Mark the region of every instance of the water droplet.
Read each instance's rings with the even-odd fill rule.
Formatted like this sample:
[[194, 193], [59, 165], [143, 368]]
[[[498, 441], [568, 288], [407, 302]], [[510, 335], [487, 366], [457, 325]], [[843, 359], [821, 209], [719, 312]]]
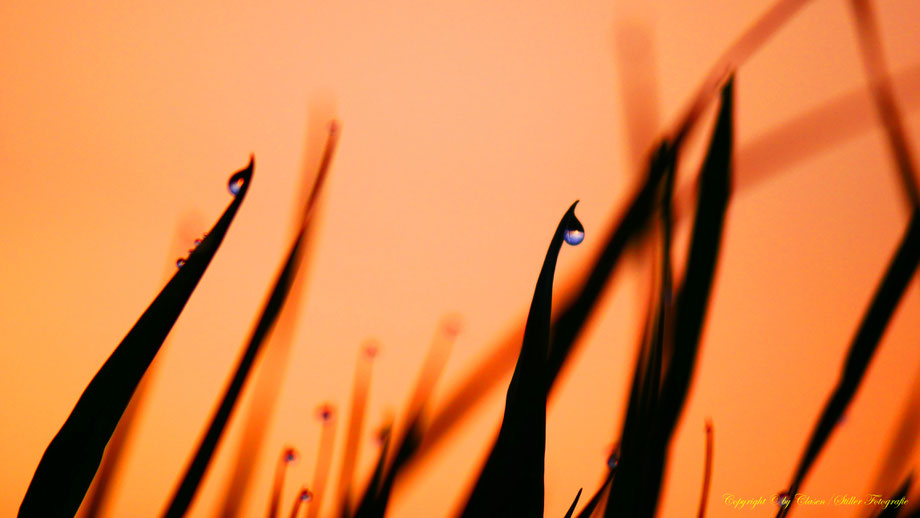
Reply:
[[584, 228], [573, 212], [565, 228], [564, 237], [565, 241], [570, 245], [575, 246], [581, 243], [584, 239], [585, 235]]
[[186, 259], [182, 258], [179, 258], [176, 262], [177, 269], [178, 268], [182, 268], [186, 263]]
[[364, 347], [364, 354], [369, 358], [375, 358], [379, 352], [379, 348], [374, 344], [369, 344]]
[[774, 498], [774, 503], [781, 507], [787, 507], [791, 504], [792, 500], [789, 496], [789, 492], [784, 491], [777, 494]]
[[610, 470], [616, 470], [618, 466], [619, 460], [619, 455], [618, 451], [614, 451], [607, 459], [607, 465]]
[[193, 241], [193, 245], [196, 247], [198, 246], [202, 243], [202, 239], [201, 238], [197, 238]]
[[325, 404], [320, 406], [317, 413], [320, 420], [324, 422], [327, 422], [331, 420], [333, 413], [333, 408], [329, 404]]
[[233, 175], [230, 179], [228, 183], [228, 187], [230, 192], [235, 196], [239, 194], [242, 188], [245, 183], [244, 173], [240, 172]]
[[300, 501], [304, 502], [308, 502], [312, 501], [313, 497], [313, 493], [309, 490], [308, 489], [304, 489], [300, 492], [299, 497]]
[[298, 454], [296, 450], [292, 448], [287, 448], [283, 454], [283, 460], [287, 463], [291, 463], [295, 462], [298, 458]]

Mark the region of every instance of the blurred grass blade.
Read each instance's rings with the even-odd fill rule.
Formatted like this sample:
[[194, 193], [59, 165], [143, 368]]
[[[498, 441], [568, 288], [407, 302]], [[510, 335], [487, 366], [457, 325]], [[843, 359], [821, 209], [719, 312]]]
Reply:
[[[896, 518], [906, 501], [906, 497], [911, 485], [912, 478], [912, 474], [909, 474], [890, 500], [898, 503], [896, 504], [887, 506], [878, 514], [877, 518]], [[900, 499], [904, 499], [903, 503]]]
[[920, 191], [917, 186], [915, 161], [910, 147], [906, 129], [896, 101], [894, 91], [884, 58], [874, 10], [867, 0], [851, 0], [865, 68], [868, 76], [870, 89], [885, 130], [887, 138], [897, 165], [897, 170], [901, 177], [902, 187], [913, 209], [920, 209]]
[[285, 477], [288, 465], [296, 460], [297, 454], [292, 448], [285, 448], [282, 452], [276, 463], [276, 467], [272, 489], [270, 500], [269, 509], [267, 514], [268, 518], [278, 518], [280, 509], [280, 504], [284, 486]]
[[[828, 400], [806, 446], [790, 485], [788, 494], [795, 494], [856, 392], [868, 367], [882, 336], [920, 261], [920, 211], [914, 210], [906, 232], [878, 288], [851, 344], [840, 379]], [[780, 509], [777, 517], [785, 517], [792, 505]]]
[[[676, 298], [672, 335], [673, 341], [671, 357], [662, 384], [660, 396], [653, 415], [640, 412], [631, 419], [629, 407], [624, 427], [621, 465], [611, 489], [605, 516], [654, 516], [658, 502], [662, 476], [672, 433], [687, 397], [698, 351], [700, 336], [712, 287], [730, 193], [731, 166], [733, 147], [733, 81], [731, 77], [722, 90], [721, 107], [699, 178], [699, 196], [683, 282]], [[631, 395], [631, 399], [643, 400], [642, 395]]]
[[[253, 380], [252, 395], [243, 415], [244, 430], [237, 446], [236, 457], [225, 487], [220, 516], [224, 518], [234, 518], [240, 514], [254, 468], [262, 452], [266, 430], [271, 423], [278, 395], [285, 375], [300, 310], [305, 293], [306, 275], [296, 275], [284, 307], [264, 348], [263, 358]], [[303, 172], [304, 212], [309, 213], [314, 210], [326, 180], [338, 139], [339, 125], [334, 120], [326, 128], [325, 142], [315, 175], [311, 180], [306, 168]], [[302, 248], [302, 256], [309, 258], [311, 229], [307, 230]], [[295, 229], [304, 224], [306, 214], [296, 214]]]
[[382, 443], [373, 474], [367, 485], [364, 493], [359, 502], [353, 518], [367, 518], [374, 515], [375, 509], [375, 504], [383, 483], [385, 466], [388, 451], [392, 436], [392, 425], [387, 425], [382, 433]]
[[187, 302], [221, 243], [248, 190], [254, 163], [252, 156], [248, 166], [233, 175], [230, 181], [236, 181], [240, 189], [215, 225], [142, 315], [90, 382], [67, 419], [44, 453], [19, 509], [18, 517], [74, 516], [98, 468], [106, 446], [140, 381]]
[[714, 435], [712, 422], [707, 420], [705, 427], [705, 464], [704, 469], [703, 484], [702, 488], [698, 514], [698, 518], [705, 518], [708, 499], [711, 483], [714, 442]]
[[546, 361], [549, 347], [553, 282], [558, 255], [567, 229], [581, 226], [574, 214], [576, 201], [563, 216], [554, 233], [537, 281], [518, 361], [507, 392], [503, 421], [496, 441], [463, 512], [463, 517], [498, 516], [542, 516], [544, 500], [544, 467], [546, 412]]
[[[256, 326], [238, 363], [233, 376], [222, 397], [218, 408], [212, 417], [210, 424], [169, 503], [165, 516], [171, 518], [177, 518], [184, 515], [194, 496], [221, 438], [258, 355], [281, 310], [301, 263], [304, 240], [315, 204], [329, 165], [329, 161], [324, 161], [314, 189], [304, 207], [300, 227], [292, 243]], [[334, 145], [338, 136], [337, 126], [333, 124], [330, 128], [329, 141]]]
[[308, 509], [307, 518], [318, 518], [321, 508], [332, 460], [334, 449], [335, 433], [337, 426], [337, 420], [333, 414], [332, 406], [324, 405], [320, 410], [320, 418], [322, 422], [322, 426], [318, 453], [312, 482], [313, 490], [311, 504]]
[[344, 457], [341, 465], [338, 486], [337, 502], [339, 506], [336, 516], [345, 517], [351, 516], [350, 502], [353, 477], [360, 447], [360, 441], [366, 409], [373, 359], [378, 349], [376, 342], [368, 342], [359, 353], [353, 385], [349, 419], [344, 446]]
[[580, 488], [577, 493], [575, 498], [567, 512], [563, 518], [572, 518], [574, 512], [580, 497], [582, 493], [583, 488]]

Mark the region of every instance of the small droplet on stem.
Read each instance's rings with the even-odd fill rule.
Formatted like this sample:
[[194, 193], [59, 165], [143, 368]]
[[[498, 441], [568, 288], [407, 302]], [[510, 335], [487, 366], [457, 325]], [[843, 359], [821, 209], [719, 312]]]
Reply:
[[186, 259], [182, 258], [179, 258], [176, 262], [176, 266], [181, 269], [186, 263]]
[[329, 422], [332, 418], [333, 414], [333, 410], [332, 406], [328, 404], [325, 404], [320, 406], [317, 412], [318, 418], [325, 423]]

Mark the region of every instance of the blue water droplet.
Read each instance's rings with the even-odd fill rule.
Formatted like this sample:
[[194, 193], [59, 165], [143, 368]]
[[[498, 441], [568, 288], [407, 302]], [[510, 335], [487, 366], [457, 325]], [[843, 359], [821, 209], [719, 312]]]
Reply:
[[576, 246], [581, 243], [584, 239], [585, 235], [583, 231], [571, 229], [565, 230], [564, 238], [566, 242], [570, 245]]
[[176, 263], [177, 268], [182, 268], [186, 263], [186, 259], [182, 258], [181, 258], [177, 260]]
[[200, 245], [203, 239], [197, 238], [193, 241], [193, 245], [196, 247]]
[[327, 422], [331, 420], [333, 414], [333, 410], [331, 406], [332, 405], [324, 404], [318, 410], [317, 414], [320, 420], [324, 422]]
[[299, 499], [304, 502], [308, 502], [312, 501], [313, 497], [313, 496], [312, 492], [306, 489], [303, 489], [299, 495]]
[[619, 460], [619, 453], [615, 451], [608, 457], [607, 463], [609, 470], [616, 470], [618, 466]]
[[774, 501], [778, 506], [783, 507], [787, 507], [791, 504], [792, 500], [789, 496], [789, 493], [785, 491], [779, 493], [775, 496]]
[[572, 211], [566, 225], [564, 233], [564, 241], [570, 245], [575, 246], [581, 243], [584, 239], [585, 235], [584, 228], [581, 223], [574, 214]]
[[240, 193], [245, 182], [244, 174], [242, 172], [234, 174], [228, 181], [228, 186], [230, 193], [235, 196]]

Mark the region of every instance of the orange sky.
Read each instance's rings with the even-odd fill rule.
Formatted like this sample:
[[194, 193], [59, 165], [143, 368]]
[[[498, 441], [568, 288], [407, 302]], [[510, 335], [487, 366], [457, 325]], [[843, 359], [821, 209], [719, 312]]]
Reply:
[[[312, 475], [320, 433], [313, 409], [325, 401], [346, 407], [359, 344], [371, 336], [383, 344], [373, 374], [360, 469], [366, 474], [376, 448], [370, 432], [404, 405], [437, 324], [445, 314], [458, 313], [465, 321], [435, 399], [463, 380], [470, 366], [523, 320], [550, 236], [564, 210], [574, 199], [587, 234], [583, 245], [561, 250], [557, 287], [576, 277], [636, 184], [637, 152], [673, 122], [720, 53], [775, 1], [534, 2], [356, 1], [178, 3], [101, 1], [88, 5], [65, 2], [0, 4], [0, 287], [0, 459], [0, 516], [14, 515], [40, 456], [93, 375], [163, 284], [163, 272], [219, 214], [229, 200], [225, 180], [255, 152], [256, 167], [251, 190], [223, 244], [160, 354], [155, 378], [108, 516], [159, 516], [239, 355], [290, 238], [304, 168], [317, 162], [323, 121], [333, 114], [343, 123], [342, 135], [319, 213], [286, 379], [245, 506], [250, 517], [265, 512], [276, 453], [291, 443], [304, 453], [288, 476], [287, 499]], [[819, 409], [836, 380], [849, 341], [906, 223], [907, 213], [883, 134], [863, 92], [843, 105], [853, 113], [849, 139], [837, 138], [804, 157], [783, 161], [785, 149], [767, 138], [803, 114], [866, 87], [854, 26], [846, 1], [814, 0], [739, 70], [736, 85], [736, 183], [694, 387], [673, 445], [660, 516], [685, 516], [696, 507], [702, 471], [704, 417], [715, 420], [715, 462], [709, 516], [772, 516], [773, 508], [734, 512], [720, 495], [769, 496], [787, 484]], [[546, 516], [562, 516], [580, 486], [593, 493], [619, 425], [647, 282], [641, 254], [633, 254], [620, 270], [548, 410], [546, 476]], [[819, 496], [873, 492], [872, 481], [920, 365], [920, 291], [915, 280], [903, 300], [843, 426], [834, 434], [802, 491]], [[505, 382], [396, 495], [392, 517], [447, 516], [460, 502], [500, 421]], [[916, 32], [920, 4], [909, 0], [876, 1], [889, 67], [903, 76], [920, 66]], [[189, 515], [210, 517], [220, 498], [242, 426], [235, 419]], [[916, 73], [898, 84], [909, 136], [920, 135]], [[685, 152], [682, 185], [690, 185], [700, 152]], [[795, 516], [842, 516], [839, 507], [798, 508]], [[836, 134], [840, 124], [818, 125], [817, 140]]]

